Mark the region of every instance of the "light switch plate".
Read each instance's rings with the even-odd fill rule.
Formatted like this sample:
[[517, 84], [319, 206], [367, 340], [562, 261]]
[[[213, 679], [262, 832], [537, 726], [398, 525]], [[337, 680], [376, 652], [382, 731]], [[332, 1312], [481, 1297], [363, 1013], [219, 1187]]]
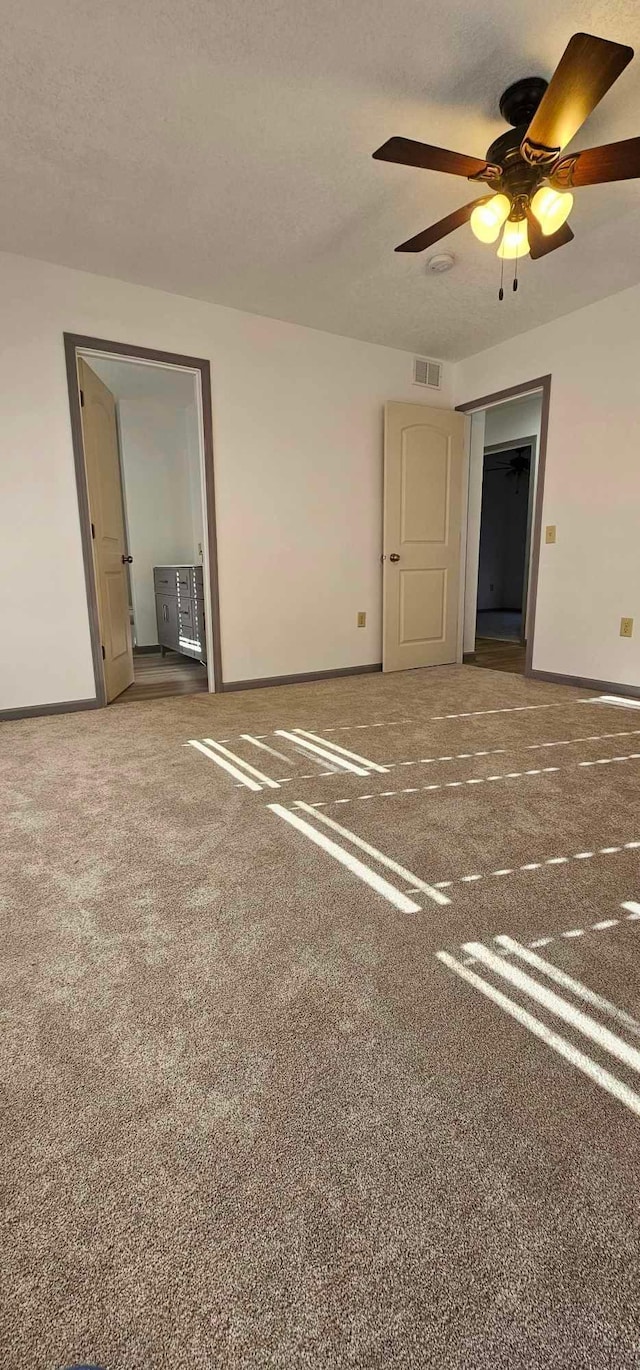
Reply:
[[633, 618], [629, 617], [622, 617], [620, 621], [620, 637], [631, 638], [633, 634]]
[[556, 544], [556, 525], [547, 525], [545, 529], [545, 542], [548, 544]]
[[366, 627], [366, 612], [361, 611], [357, 613], [357, 624], [358, 628], [362, 628]]

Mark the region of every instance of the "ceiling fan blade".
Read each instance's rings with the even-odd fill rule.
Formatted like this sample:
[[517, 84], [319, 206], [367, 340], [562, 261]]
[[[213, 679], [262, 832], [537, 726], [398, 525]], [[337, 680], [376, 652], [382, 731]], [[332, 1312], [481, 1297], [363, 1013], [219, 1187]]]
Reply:
[[558, 189], [566, 189], [640, 177], [640, 136], [610, 144], [588, 149], [560, 159], [550, 176], [551, 184]]
[[492, 166], [484, 160], [402, 137], [392, 137], [372, 154], [373, 158], [399, 164], [438, 171], [467, 178], [474, 177], [496, 180], [500, 175], [500, 168]]
[[423, 251], [451, 233], [468, 221], [475, 207], [485, 202], [488, 197], [484, 196], [455, 210], [449, 215], [397, 247], [394, 251], [417, 253]]
[[563, 224], [554, 234], [548, 236], [544, 235], [538, 221], [530, 208], [527, 208], [528, 233], [531, 259], [536, 260], [546, 255], [560, 247], [569, 243], [574, 239], [574, 235], [568, 223]]
[[532, 164], [547, 164], [553, 161], [574, 135], [633, 58], [633, 49], [589, 34], [577, 33], [572, 36], [531, 121], [521, 147], [523, 157]]

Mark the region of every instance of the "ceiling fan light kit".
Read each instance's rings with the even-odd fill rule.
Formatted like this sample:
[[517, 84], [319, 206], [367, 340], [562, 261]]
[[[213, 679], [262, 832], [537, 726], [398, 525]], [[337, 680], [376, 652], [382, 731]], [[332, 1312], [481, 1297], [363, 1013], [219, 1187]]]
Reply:
[[517, 220], [509, 219], [505, 225], [501, 242], [497, 253], [498, 257], [504, 260], [519, 260], [530, 253], [530, 246], [528, 237], [527, 222], [525, 218]]
[[457, 175], [488, 186], [490, 193], [463, 206], [395, 249], [399, 252], [422, 252], [469, 221], [475, 237], [485, 244], [495, 243], [503, 229], [497, 255], [502, 260], [518, 260], [529, 254], [534, 261], [572, 241], [574, 235], [567, 221], [573, 206], [572, 188], [640, 177], [640, 137], [562, 156], [563, 150], [635, 55], [632, 48], [581, 32], [571, 38], [549, 84], [541, 77], [527, 77], [512, 84], [501, 97], [499, 110], [511, 127], [491, 144], [484, 160], [400, 137], [391, 138], [372, 155], [377, 159]]
[[572, 209], [574, 200], [573, 195], [569, 192], [556, 191], [551, 185], [544, 185], [535, 192], [531, 200], [531, 209], [539, 223], [545, 236], [549, 236], [557, 231], [566, 221]]
[[478, 240], [484, 243], [492, 243], [498, 238], [501, 228], [511, 211], [511, 202], [505, 194], [499, 193], [477, 205], [470, 217], [471, 229]]

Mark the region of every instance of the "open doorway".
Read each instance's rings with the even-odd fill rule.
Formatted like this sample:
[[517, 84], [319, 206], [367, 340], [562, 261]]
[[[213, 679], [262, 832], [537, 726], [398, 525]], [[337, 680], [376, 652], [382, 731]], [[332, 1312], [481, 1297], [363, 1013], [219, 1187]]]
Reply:
[[476, 661], [501, 659], [515, 670], [523, 669], [526, 637], [526, 607], [528, 576], [528, 557], [531, 517], [532, 465], [535, 461], [535, 439], [517, 442], [512, 446], [484, 446], [475, 646]]
[[548, 383], [544, 379], [537, 390], [503, 399], [488, 397], [493, 402], [471, 411], [471, 430], [464, 622], [464, 661], [475, 666], [524, 674], [531, 667], [534, 597], [534, 512], [537, 508], [539, 457], [548, 396]]
[[219, 640], [216, 581], [211, 435], [204, 418], [202, 369], [209, 366], [184, 357], [164, 361], [164, 355], [87, 339], [65, 337], [80, 509], [98, 703], [127, 702], [208, 691], [219, 681]]

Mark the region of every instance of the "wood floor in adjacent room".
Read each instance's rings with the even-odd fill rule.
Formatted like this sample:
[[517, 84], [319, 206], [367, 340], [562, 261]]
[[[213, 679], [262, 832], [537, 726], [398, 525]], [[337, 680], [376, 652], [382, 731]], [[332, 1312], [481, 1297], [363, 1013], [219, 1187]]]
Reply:
[[473, 657], [469, 658], [467, 664], [481, 668], [496, 671], [504, 671], [519, 674], [524, 674], [526, 651], [525, 644], [518, 641], [510, 641], [491, 638], [477, 638]]
[[3, 818], [4, 1001], [2, 1147], [6, 1220], [0, 1323], [3, 1370], [95, 1365], [110, 1370], [343, 1370], [630, 1370], [638, 1366], [640, 1246], [640, 711], [577, 690], [465, 666], [343, 679], [224, 695], [199, 694], [5, 724], [0, 735]]
[[208, 678], [206, 665], [199, 661], [168, 650], [164, 655], [159, 651], [151, 653], [134, 653], [134, 682], [114, 702], [137, 702], [187, 694], [208, 692]]

